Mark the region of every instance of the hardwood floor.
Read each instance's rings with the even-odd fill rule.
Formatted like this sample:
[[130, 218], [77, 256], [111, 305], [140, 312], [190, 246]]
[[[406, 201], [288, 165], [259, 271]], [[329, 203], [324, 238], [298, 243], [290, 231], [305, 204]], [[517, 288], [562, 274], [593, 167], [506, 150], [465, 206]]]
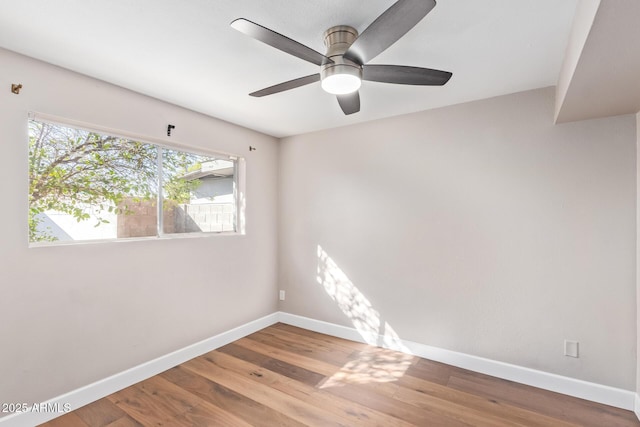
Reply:
[[63, 416], [43, 425], [52, 427], [203, 426], [448, 426], [640, 426], [632, 412], [586, 401], [495, 378], [397, 352], [331, 337], [283, 324], [276, 324]]

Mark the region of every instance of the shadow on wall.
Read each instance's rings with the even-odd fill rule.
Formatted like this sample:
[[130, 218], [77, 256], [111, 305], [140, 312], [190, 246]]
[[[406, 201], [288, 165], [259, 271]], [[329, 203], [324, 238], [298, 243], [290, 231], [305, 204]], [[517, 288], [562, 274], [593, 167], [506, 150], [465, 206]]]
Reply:
[[374, 309], [371, 303], [338, 266], [322, 247], [318, 244], [317, 251], [317, 280], [327, 293], [336, 303], [342, 312], [347, 316], [367, 344], [388, 349], [374, 349], [362, 352], [353, 360], [347, 363], [337, 372], [325, 381], [321, 388], [333, 387], [351, 383], [361, 384], [375, 382], [388, 382], [395, 381], [402, 377], [411, 364], [414, 358], [409, 350], [401, 341], [398, 335], [388, 323], [383, 321], [378, 311]]

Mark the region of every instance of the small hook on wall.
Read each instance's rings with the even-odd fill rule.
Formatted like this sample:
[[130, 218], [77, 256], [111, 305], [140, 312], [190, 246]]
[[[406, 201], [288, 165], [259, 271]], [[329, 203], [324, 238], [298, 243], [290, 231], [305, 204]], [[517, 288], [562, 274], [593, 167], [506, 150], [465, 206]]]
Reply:
[[251, 146], [249, 146], [249, 151], [254, 151], [257, 149], [255, 147]]
[[19, 94], [21, 89], [22, 89], [23, 85], [21, 84], [12, 84], [11, 87], [11, 92], [15, 94]]
[[170, 123], [167, 127], [167, 136], [171, 136], [171, 131], [176, 128], [175, 127], [175, 126], [171, 124]]

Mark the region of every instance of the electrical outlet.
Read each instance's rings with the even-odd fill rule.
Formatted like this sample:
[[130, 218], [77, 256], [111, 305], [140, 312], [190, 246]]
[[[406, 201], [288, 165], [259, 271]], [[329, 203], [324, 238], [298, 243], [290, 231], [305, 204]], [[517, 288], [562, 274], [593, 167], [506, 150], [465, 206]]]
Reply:
[[284, 301], [285, 299], [285, 292], [284, 290], [280, 290], [279, 293], [279, 299], [280, 301]]
[[564, 340], [564, 355], [570, 357], [579, 358], [579, 342], [576, 341]]

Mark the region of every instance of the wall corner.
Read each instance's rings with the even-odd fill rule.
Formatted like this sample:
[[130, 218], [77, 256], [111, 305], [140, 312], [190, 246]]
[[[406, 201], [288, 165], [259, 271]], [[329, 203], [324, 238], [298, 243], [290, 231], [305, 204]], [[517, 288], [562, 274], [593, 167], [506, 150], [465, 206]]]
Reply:
[[639, 149], [640, 145], [640, 110], [636, 115], [636, 134], [637, 138], [636, 147], [636, 338], [636, 389], [634, 411], [640, 421], [640, 208], [640, 153]]

